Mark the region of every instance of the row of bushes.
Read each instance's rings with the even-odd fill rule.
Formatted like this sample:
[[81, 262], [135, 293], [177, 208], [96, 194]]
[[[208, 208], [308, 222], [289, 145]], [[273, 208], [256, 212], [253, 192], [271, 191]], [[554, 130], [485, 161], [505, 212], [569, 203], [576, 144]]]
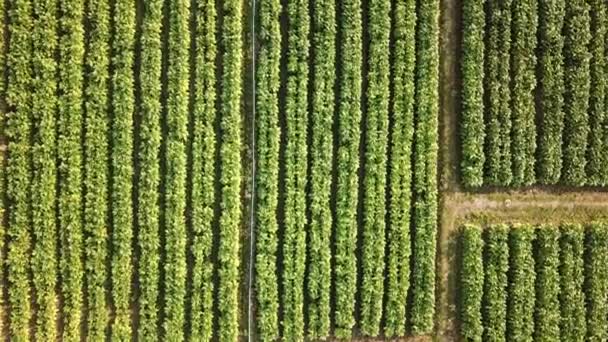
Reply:
[[477, 225], [464, 225], [461, 237], [460, 284], [461, 298], [460, 302], [461, 334], [467, 341], [498, 340], [510, 339], [520, 341], [552, 341], [557, 339], [602, 341], [608, 335], [608, 324], [605, 318], [607, 307], [608, 267], [605, 262], [608, 245], [608, 225], [596, 222], [584, 227], [580, 224], [544, 225], [537, 228], [531, 225], [492, 225], [484, 231]]

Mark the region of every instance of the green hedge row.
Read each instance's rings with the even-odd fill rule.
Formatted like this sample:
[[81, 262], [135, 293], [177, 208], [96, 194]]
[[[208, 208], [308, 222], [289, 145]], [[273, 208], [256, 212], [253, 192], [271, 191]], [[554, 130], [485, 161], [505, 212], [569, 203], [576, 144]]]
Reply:
[[350, 339], [355, 321], [354, 313], [357, 284], [357, 258], [356, 254], [357, 240], [357, 216], [359, 157], [361, 113], [360, 101], [362, 93], [362, 17], [360, 0], [346, 0], [339, 3], [339, 11], [341, 18], [338, 22], [338, 30], [340, 34], [338, 41], [338, 50], [345, 52], [339, 55], [337, 62], [338, 70], [338, 95], [337, 122], [338, 134], [336, 163], [337, 173], [335, 219], [335, 245], [334, 256], [335, 264], [334, 277], [335, 297], [334, 320], [334, 335], [339, 338]]
[[159, 315], [160, 247], [159, 231], [160, 227], [160, 176], [161, 120], [161, 67], [162, 55], [161, 32], [163, 16], [163, 0], [149, 0], [144, 3], [142, 24], [140, 40], [140, 69], [139, 76], [140, 106], [138, 110], [138, 118], [141, 123], [139, 135], [138, 157], [139, 165], [137, 201], [138, 199], [137, 217], [139, 260], [138, 264], [140, 288], [138, 300], [139, 310], [139, 322], [137, 336], [139, 341], [153, 340], [158, 338]]
[[193, 234], [190, 254], [193, 260], [191, 304], [190, 311], [191, 328], [190, 339], [200, 341], [211, 341], [213, 334], [213, 324], [214, 312], [213, 302], [214, 284], [213, 280], [214, 270], [214, 264], [211, 258], [213, 242], [213, 230], [215, 199], [215, 165], [216, 143], [215, 125], [216, 119], [216, 69], [215, 65], [217, 53], [216, 40], [216, 14], [215, 2], [210, 0], [204, 1], [196, 1], [196, 6], [193, 10], [195, 21], [194, 49], [195, 53], [193, 76], [194, 85], [193, 94], [193, 120], [191, 180], [191, 230]]
[[105, 287], [108, 274], [106, 270], [109, 243], [108, 239], [109, 231], [108, 183], [109, 179], [109, 125], [110, 121], [108, 101], [109, 97], [110, 32], [110, 3], [105, 0], [89, 1], [86, 17], [90, 25], [85, 57], [85, 68], [88, 72], [86, 80], [84, 108], [85, 112], [84, 163], [83, 185], [84, 189], [84, 210], [83, 229], [86, 235], [85, 244], [85, 270], [87, 310], [87, 339], [94, 341], [104, 341], [106, 337], [106, 330], [109, 318], [108, 306]]
[[308, 236], [307, 257], [308, 273], [306, 293], [308, 324], [308, 337], [314, 340], [328, 337], [330, 332], [331, 265], [332, 253], [331, 239], [332, 235], [332, 209], [330, 204], [332, 187], [333, 135], [335, 96], [334, 86], [336, 81], [335, 69], [336, 65], [336, 15], [335, 2], [331, 0], [313, 1], [311, 33], [312, 54], [313, 58], [312, 81], [311, 131], [310, 162], [310, 179], [309, 206], [310, 220], [308, 228]]
[[365, 120], [365, 146], [363, 207], [362, 286], [360, 290], [360, 314], [359, 325], [361, 333], [368, 336], [375, 336], [379, 334], [383, 308], [385, 263], [384, 262], [386, 239], [385, 235], [386, 225], [385, 219], [386, 213], [387, 150], [389, 130], [389, 88], [390, 72], [389, 45], [391, 25], [391, 2], [387, 0], [370, 0], [368, 4], [368, 30], [367, 34], [369, 40], [366, 96], [367, 102]]
[[82, 180], [82, 134], [83, 118], [82, 105], [84, 42], [84, 28], [83, 24], [84, 8], [84, 0], [61, 0], [59, 8], [60, 17], [59, 28], [61, 35], [59, 46], [59, 76], [58, 80], [59, 90], [58, 141], [59, 189], [58, 206], [61, 260], [60, 264], [63, 298], [63, 341], [81, 341], [81, 327], [83, 303], [82, 290], [84, 284], [83, 245], [82, 197], [83, 193]]
[[387, 278], [386, 299], [384, 317], [384, 333], [387, 337], [405, 335], [405, 319], [407, 312], [407, 302], [410, 285], [410, 267], [411, 245], [410, 227], [412, 198], [411, 187], [413, 170], [411, 164], [414, 123], [414, 73], [416, 53], [415, 48], [416, 0], [408, 0], [401, 2], [396, 2], [392, 15], [394, 19], [392, 36], [394, 40], [392, 75], [393, 89], [390, 107], [392, 118], [389, 153], [389, 189], [387, 261]]
[[31, 263], [36, 305], [36, 327], [34, 336], [36, 340], [52, 341], [56, 340], [57, 298], [55, 291], [57, 280], [57, 264], [56, 203], [55, 199], [56, 183], [56, 135], [57, 85], [55, 75], [57, 68], [55, 57], [58, 39], [56, 18], [57, 2], [53, 0], [33, 2], [33, 16], [32, 49], [36, 52], [31, 57], [33, 79], [37, 80], [32, 83], [32, 103], [31, 103], [33, 143], [31, 151], [32, 163], [31, 204], [33, 248]]
[[416, 120], [414, 147], [414, 159], [413, 164], [415, 169], [413, 186], [414, 198], [414, 215], [413, 219], [415, 229], [414, 238], [412, 284], [413, 298], [411, 312], [411, 325], [413, 334], [426, 334], [431, 332], [434, 326], [435, 306], [435, 271], [437, 220], [437, 194], [438, 129], [439, 47], [439, 0], [419, 2], [416, 38], [417, 45], [416, 58], [415, 98], [416, 108], [415, 116]]
[[10, 322], [9, 332], [11, 340], [24, 342], [29, 340], [29, 326], [32, 310], [30, 300], [30, 243], [30, 195], [29, 197], [31, 167], [30, 162], [30, 143], [32, 114], [30, 105], [32, 100], [31, 94], [32, 74], [30, 63], [32, 52], [32, 7], [30, 1], [12, 0], [9, 5], [9, 48], [7, 58], [8, 81], [6, 91], [6, 99], [8, 110], [5, 134], [8, 142], [8, 153], [6, 171], [7, 186], [6, 191], [8, 207], [8, 226], [7, 230], [8, 240], [7, 264], [8, 268], [8, 303], [11, 309], [8, 318]]

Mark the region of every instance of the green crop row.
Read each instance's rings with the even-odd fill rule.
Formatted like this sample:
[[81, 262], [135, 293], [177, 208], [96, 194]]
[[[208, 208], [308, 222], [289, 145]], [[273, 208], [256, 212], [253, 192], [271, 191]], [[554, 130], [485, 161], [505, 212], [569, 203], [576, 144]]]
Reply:
[[489, 27], [487, 73], [488, 110], [487, 153], [487, 184], [492, 185], [510, 185], [513, 177], [512, 172], [511, 130], [512, 126], [511, 116], [510, 59], [504, 56], [509, 56], [511, 48], [511, 20], [512, 16], [511, 9], [512, 0], [501, 1], [493, 0], [488, 0], [489, 6], [489, 16], [488, 23]]
[[7, 187], [6, 191], [8, 207], [8, 250], [7, 254], [8, 278], [8, 303], [10, 307], [10, 313], [8, 317], [10, 322], [10, 338], [15, 341], [24, 342], [29, 340], [29, 324], [31, 317], [30, 288], [29, 274], [30, 228], [30, 199], [29, 195], [30, 183], [30, 137], [32, 129], [30, 124], [32, 116], [30, 104], [32, 100], [30, 89], [32, 81], [32, 73], [30, 68], [32, 23], [31, 18], [32, 5], [30, 1], [12, 0], [9, 5], [9, 16], [11, 25], [9, 25], [9, 49], [7, 57], [8, 79], [6, 91], [6, 99], [8, 110], [5, 134], [8, 142], [8, 154], [6, 170]]
[[106, 266], [107, 261], [109, 210], [108, 206], [109, 150], [109, 114], [108, 116], [110, 45], [110, 6], [107, 0], [89, 1], [87, 16], [90, 28], [85, 59], [85, 69], [89, 71], [86, 81], [84, 110], [85, 116], [84, 176], [83, 180], [84, 192], [84, 212], [83, 229], [86, 235], [85, 246], [85, 258], [87, 313], [87, 339], [94, 341], [104, 341], [109, 316], [107, 305], [105, 285], [107, 277]]
[[335, 219], [335, 255], [334, 284], [335, 288], [334, 335], [339, 338], [346, 339], [350, 338], [355, 321], [354, 313], [357, 282], [357, 263], [356, 259], [357, 235], [357, 211], [361, 107], [360, 103], [362, 78], [362, 17], [360, 0], [344, 0], [339, 3], [339, 11], [341, 18], [338, 22], [338, 29], [342, 36], [338, 41], [338, 49], [346, 53], [340, 54], [337, 60], [338, 71], [337, 118], [338, 135], [336, 163], [337, 173]]
[[588, 227], [587, 231], [585, 263], [585, 276], [586, 280], [585, 284], [587, 312], [587, 341], [605, 341], [608, 337], [608, 321], [605, 319], [608, 315], [608, 225], [604, 223], [593, 223]]
[[589, 145], [587, 157], [587, 183], [591, 185], [604, 185], [608, 184], [608, 146], [606, 146], [606, 129], [605, 124], [608, 117], [606, 103], [606, 69], [607, 65], [606, 60], [606, 33], [608, 22], [606, 18], [608, 14], [606, 10], [607, 5], [605, 1], [599, 0], [588, 1], [590, 5], [591, 25], [591, 39], [589, 43], [589, 49], [591, 54], [590, 67], [590, 88], [589, 109], [588, 113], [589, 117], [590, 130], [589, 135]]
[[530, 225], [514, 225], [511, 229], [510, 234], [509, 249], [510, 261], [507, 318], [507, 334], [509, 340], [516, 341], [533, 341], [534, 325], [535, 291], [535, 263], [533, 253], [534, 227]]
[[167, 76], [166, 125], [167, 124], [165, 162], [166, 168], [164, 202], [165, 206], [164, 225], [166, 239], [165, 248], [165, 304], [163, 328], [164, 338], [173, 341], [183, 341], [185, 325], [186, 277], [186, 226], [185, 222], [186, 198], [186, 142], [188, 138], [189, 65], [190, 33], [189, 29], [190, 9], [190, 2], [185, 0], [171, 0], [169, 4], [169, 32], [167, 52], [168, 65]]
[[537, 272], [536, 283], [535, 335], [534, 337], [535, 341], [545, 341], [547, 342], [559, 340], [560, 334], [560, 302], [559, 298], [560, 290], [560, 278], [559, 274], [560, 260], [559, 248], [560, 236], [560, 230], [548, 225], [539, 228], [536, 235], [536, 243], [537, 253], [536, 268]]
[[256, 157], [257, 161], [256, 170], [256, 198], [257, 202], [255, 223], [256, 231], [256, 271], [255, 280], [257, 312], [257, 328], [258, 338], [262, 341], [275, 341], [279, 335], [279, 324], [278, 317], [279, 301], [277, 267], [278, 229], [277, 215], [279, 172], [279, 150], [280, 138], [279, 115], [280, 63], [281, 53], [281, 30], [280, 26], [281, 2], [277, 0], [259, 2], [259, 31], [258, 36], [259, 48], [256, 71]]
[[195, 25], [195, 59], [194, 63], [193, 120], [192, 152], [191, 193], [190, 197], [191, 205], [192, 246], [190, 253], [193, 259], [191, 311], [190, 315], [191, 325], [191, 339], [198, 341], [211, 341], [213, 334], [213, 320], [214, 316], [213, 299], [214, 282], [213, 284], [214, 265], [211, 256], [213, 241], [213, 225], [215, 198], [215, 152], [216, 141], [215, 130], [216, 112], [215, 108], [216, 94], [216, 73], [215, 64], [217, 52], [216, 41], [216, 13], [215, 2], [211, 0], [197, 1], [194, 10], [196, 20]]
[[392, 128], [390, 137], [389, 158], [389, 189], [387, 261], [387, 292], [384, 316], [385, 320], [384, 334], [388, 336], [403, 336], [405, 332], [405, 322], [408, 294], [410, 286], [410, 267], [411, 245], [410, 226], [412, 194], [411, 195], [412, 171], [411, 161], [414, 126], [414, 73], [416, 53], [415, 46], [416, 0], [408, 0], [395, 3], [393, 14], [394, 22], [392, 35], [394, 40], [392, 73], [393, 91], [391, 106], [392, 112]]
[[[479, 226], [466, 225], [461, 233], [460, 290], [459, 308], [461, 323], [461, 336], [468, 341], [493, 340], [533, 341], [553, 341], [557, 339], [572, 341], [603, 341], [608, 334], [607, 311], [608, 267], [606, 263], [608, 244], [608, 226], [601, 221], [584, 226], [580, 224], [544, 225], [537, 227], [530, 225], [492, 225], [482, 234]], [[480, 282], [484, 284], [482, 301], [481, 296]], [[482, 258], [481, 248], [485, 244]]]
[[586, 325], [585, 296], [583, 287], [584, 283], [584, 261], [583, 257], [584, 237], [584, 231], [581, 225], [575, 224], [569, 224], [561, 227], [562, 231], [562, 238], [560, 242], [560, 266], [561, 288], [560, 298], [561, 306], [561, 339], [569, 341], [584, 341], [586, 333]]
[[121, 13], [114, 16], [113, 25], [112, 54], [112, 111], [111, 134], [112, 143], [111, 156], [112, 190], [111, 194], [112, 216], [112, 228], [111, 293], [114, 312], [111, 328], [111, 336], [113, 340], [126, 341], [131, 337], [130, 311], [131, 303], [132, 266], [131, 253], [133, 234], [132, 185], [133, 175], [133, 126], [134, 104], [134, 77], [133, 73], [134, 57], [135, 23], [135, 4], [129, 0], [116, 0], [114, 4], [114, 13]]
[[508, 226], [504, 225], [496, 225], [489, 228], [485, 240], [486, 248], [484, 252], [485, 267], [484, 268], [484, 285], [483, 306], [482, 313], [485, 327], [483, 341], [505, 341], [506, 337], [507, 301], [507, 295], [509, 263]]
[[307, 292], [308, 338], [315, 340], [328, 337], [330, 332], [331, 265], [332, 251], [331, 241], [332, 233], [332, 212], [330, 204], [331, 198], [333, 147], [333, 132], [335, 101], [334, 87], [336, 79], [335, 73], [336, 63], [336, 15], [335, 2], [331, 0], [313, 1], [313, 10], [311, 32], [313, 62], [312, 73], [312, 88], [311, 125], [310, 168], [310, 181], [309, 205], [310, 219], [308, 230], [307, 263], [308, 267]]
[[[6, 274], [6, 253], [7, 249], [6, 242], [6, 209], [7, 205], [6, 200], [6, 150], [0, 154], [0, 216], [3, 220], [0, 223], [0, 263], [3, 274]], [[5, 40], [8, 35], [8, 24], [5, 22], [0, 24], [0, 66], [5, 72], [0, 78], [0, 107], [0, 134], [6, 138], [6, 93], [7, 77], [6, 49], [7, 45]], [[6, 318], [0, 315], [0, 331], [5, 331]], [[6, 1], [0, 1], [0, 13], [4, 13], [4, 17], [6, 17]], [[5, 306], [5, 295], [0, 296], [0, 305]], [[4, 276], [0, 282], [3, 286], [7, 286], [6, 277]]]
[[562, 181], [569, 185], [584, 185], [586, 180], [585, 169], [586, 165], [587, 141], [590, 132], [588, 111], [589, 105], [590, 79], [590, 54], [588, 50], [588, 45], [591, 39], [589, 5], [586, 0], [573, 0], [566, 3], [564, 31], [565, 39], [564, 48], [565, 74], [565, 90], [564, 97], [565, 101], [563, 165]]
[[33, 247], [31, 264], [36, 303], [36, 320], [35, 339], [45, 341], [56, 340], [57, 297], [55, 291], [57, 280], [57, 261], [55, 257], [57, 245], [56, 226], [56, 204], [55, 200], [56, 180], [56, 121], [57, 99], [56, 94], [57, 86], [55, 75], [57, 68], [55, 57], [57, 45], [56, 16], [57, 2], [53, 0], [33, 2], [33, 16], [35, 20], [33, 27], [32, 38], [34, 53], [31, 60], [33, 77], [36, 81], [32, 83], [32, 102], [31, 107], [34, 141], [31, 149], [32, 163], [31, 204]]
[[159, 205], [161, 129], [161, 71], [162, 51], [161, 36], [163, 0], [149, 0], [144, 3], [140, 43], [140, 71], [139, 75], [140, 97], [139, 119], [141, 123], [139, 137], [138, 157], [139, 163], [138, 188], [138, 206], [137, 217], [139, 256], [139, 280], [140, 286], [138, 302], [139, 312], [138, 340], [143, 341], [155, 340], [158, 336], [160, 261], [160, 240], [159, 236], [160, 222], [160, 209]]
[[485, 1], [473, 0], [463, 0], [463, 33], [461, 65], [462, 81], [462, 115], [460, 127], [460, 132], [462, 144], [462, 158], [461, 162], [462, 180], [466, 187], [478, 187], [483, 185], [485, 156], [484, 149], [485, 132], [484, 123], [484, 57]]
[[411, 313], [412, 333], [417, 334], [423, 334], [430, 333], [434, 327], [435, 305], [435, 270], [437, 223], [437, 202], [438, 122], [439, 54], [439, 0], [419, 2], [416, 38], [417, 49], [416, 54], [416, 76], [415, 80], [416, 120], [414, 147], [414, 176], [413, 191], [415, 200], [413, 206], [414, 210], [413, 223], [415, 228], [413, 256], [412, 287], [413, 295]]
[[284, 165], [285, 175], [283, 238], [283, 273], [282, 282], [283, 296], [281, 301], [283, 307], [282, 338], [289, 341], [302, 341], [304, 337], [304, 285], [306, 254], [306, 226], [307, 147], [308, 104], [309, 40], [310, 20], [308, 10], [309, 5], [308, 0], [290, 0], [287, 4], [287, 14], [289, 18], [287, 33], [287, 75], [285, 109], [285, 115], [286, 127]]
[[365, 121], [365, 147], [363, 209], [362, 286], [360, 290], [360, 314], [359, 327], [362, 334], [369, 336], [375, 336], [379, 334], [382, 315], [384, 292], [384, 267], [386, 217], [386, 195], [387, 149], [389, 129], [388, 115], [389, 109], [389, 80], [390, 72], [389, 47], [391, 23], [390, 17], [391, 11], [391, 2], [387, 0], [370, 0], [368, 4], [368, 38], [370, 42], [368, 54], [367, 92], [366, 96], [367, 102]]
[[81, 341], [81, 326], [83, 302], [82, 294], [84, 269], [83, 260], [82, 181], [81, 167], [82, 163], [82, 147], [81, 143], [83, 120], [82, 104], [84, 43], [84, 28], [83, 24], [84, 8], [84, 0], [61, 0], [59, 8], [60, 17], [59, 28], [62, 35], [59, 44], [59, 98], [58, 133], [59, 190], [58, 205], [61, 260], [60, 267], [62, 280], [64, 329], [63, 330], [63, 341]]
[[564, 127], [564, 113], [563, 109], [564, 99], [563, 95], [564, 87], [564, 65], [562, 53], [564, 42], [562, 34], [565, 11], [565, 0], [539, 0], [539, 44], [540, 55], [539, 59], [540, 69], [539, 78], [540, 110], [542, 114], [538, 157], [538, 178], [541, 184], [555, 184], [561, 179], [562, 161], [562, 139]]
[[221, 30], [221, 46], [223, 53], [223, 64], [221, 80], [220, 109], [220, 122], [221, 138], [220, 155], [221, 185], [220, 204], [221, 213], [219, 220], [220, 230], [218, 255], [219, 269], [218, 311], [219, 341], [237, 341], [239, 334], [239, 325], [240, 235], [242, 212], [241, 196], [242, 172], [241, 154], [242, 142], [241, 136], [242, 118], [241, 104], [242, 96], [242, 71], [243, 65], [242, 40], [243, 22], [242, 3], [238, 0], [225, 0], [222, 7], [223, 23]]
[[465, 225], [462, 232], [462, 240], [461, 244], [462, 252], [462, 263], [460, 271], [460, 312], [461, 328], [463, 340], [473, 342], [481, 342], [483, 339], [483, 327], [481, 310], [482, 305], [484, 281], [483, 264], [483, 250], [484, 242], [482, 236], [482, 231], [479, 226], [471, 225]]
[[535, 51], [537, 46], [538, 4], [537, 0], [514, 1], [512, 10], [513, 14], [512, 31], [513, 41], [511, 53], [512, 63], [512, 147], [512, 157], [513, 179], [512, 184], [517, 186], [534, 184], [535, 180], [536, 127], [536, 105], [535, 100], [536, 78], [536, 58]]

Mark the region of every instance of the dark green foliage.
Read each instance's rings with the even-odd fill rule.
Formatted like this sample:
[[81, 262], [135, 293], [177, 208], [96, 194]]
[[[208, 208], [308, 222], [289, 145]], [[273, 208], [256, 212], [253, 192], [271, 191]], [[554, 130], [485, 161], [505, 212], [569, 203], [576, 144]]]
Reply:
[[411, 162], [414, 127], [414, 83], [416, 4], [416, 0], [396, 1], [393, 13], [394, 23], [393, 31], [394, 47], [392, 51], [394, 56], [392, 69], [393, 95], [391, 104], [392, 126], [389, 161], [390, 172], [389, 177], [389, 216], [388, 227], [387, 291], [384, 316], [385, 325], [384, 330], [385, 336], [403, 336], [405, 332], [405, 322], [408, 292], [410, 287], [410, 264], [411, 246], [410, 227], [412, 194], [411, 193], [412, 171]]
[[535, 100], [536, 76], [536, 56], [538, 16], [538, 0], [520, 0], [513, 3], [513, 18], [512, 29], [513, 41], [511, 53], [512, 63], [512, 136], [512, 151], [513, 185], [519, 186], [533, 184], [535, 180], [536, 127], [535, 120], [536, 109]]
[[562, 138], [564, 126], [563, 96], [564, 88], [564, 69], [562, 52], [564, 44], [562, 33], [565, 11], [565, 0], [539, 0], [539, 51], [540, 77], [539, 82], [540, 110], [542, 114], [539, 143], [538, 164], [538, 181], [543, 184], [555, 184], [560, 180], [562, 167]]
[[461, 174], [464, 185], [468, 187], [480, 187], [483, 183], [483, 170], [485, 161], [484, 146], [485, 133], [484, 118], [484, 91], [483, 87], [484, 73], [484, 44], [485, 14], [484, 10], [485, 0], [463, 0], [463, 16], [461, 69], [462, 79], [462, 114], [460, 131], [462, 144]]
[[437, 191], [438, 131], [438, 117], [439, 29], [439, 0], [430, 0], [420, 2], [418, 7], [416, 70], [415, 93], [416, 105], [416, 122], [414, 148], [414, 225], [415, 229], [413, 254], [414, 262], [412, 286], [413, 293], [411, 317], [412, 333], [417, 334], [426, 334], [431, 332], [434, 326], [435, 302], [435, 268], [437, 224]]
[[589, 131], [589, 115], [588, 111], [589, 105], [590, 79], [590, 54], [588, 50], [588, 45], [591, 39], [589, 5], [588, 0], [569, 0], [566, 4], [566, 11], [564, 28], [565, 36], [564, 52], [565, 74], [565, 123], [563, 143], [564, 148], [562, 181], [566, 184], [580, 186], [585, 184], [586, 180], [585, 168], [587, 161], [586, 155]]
[[483, 252], [484, 242], [482, 238], [482, 231], [480, 227], [475, 225], [465, 225], [462, 232], [461, 242], [462, 254], [459, 285], [460, 283], [460, 317], [461, 323], [460, 327], [461, 335], [464, 341], [473, 342], [481, 342], [483, 337], [482, 311], [481, 313], [484, 281], [483, 262]]

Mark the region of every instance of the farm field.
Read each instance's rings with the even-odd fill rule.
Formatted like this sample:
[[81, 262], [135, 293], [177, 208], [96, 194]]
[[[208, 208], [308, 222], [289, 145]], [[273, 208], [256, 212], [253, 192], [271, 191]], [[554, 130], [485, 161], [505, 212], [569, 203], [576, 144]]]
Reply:
[[0, 84], [0, 213], [0, 333], [5, 340], [177, 341], [456, 340], [551, 340], [567, 338], [608, 339], [608, 265], [604, 260], [608, 246], [608, 98], [606, 94], [608, 4], [602, 0], [398, 0], [257, 0], [252, 2], [236, 0], [0, 0], [0, 67], [4, 68]]

